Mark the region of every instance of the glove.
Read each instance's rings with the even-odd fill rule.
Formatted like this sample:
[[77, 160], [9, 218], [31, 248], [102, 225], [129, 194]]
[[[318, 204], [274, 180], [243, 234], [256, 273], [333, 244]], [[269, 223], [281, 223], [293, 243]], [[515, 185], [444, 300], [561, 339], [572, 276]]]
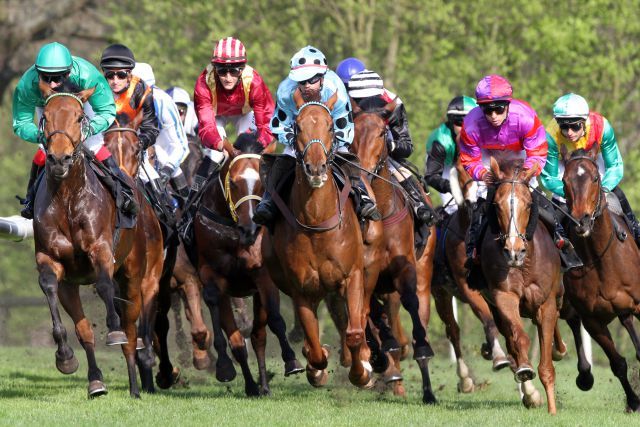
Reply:
[[167, 165], [164, 165], [158, 172], [160, 178], [160, 182], [163, 188], [165, 188], [171, 177], [173, 173], [173, 168]]

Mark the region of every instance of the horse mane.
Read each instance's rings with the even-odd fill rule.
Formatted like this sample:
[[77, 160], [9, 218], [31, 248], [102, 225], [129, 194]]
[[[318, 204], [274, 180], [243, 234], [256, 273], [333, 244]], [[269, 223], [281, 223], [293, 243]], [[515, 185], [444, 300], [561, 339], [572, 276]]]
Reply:
[[233, 147], [243, 153], [260, 154], [263, 152], [264, 148], [259, 141], [257, 132], [250, 133], [243, 133], [239, 135], [237, 139], [233, 145]]
[[64, 79], [61, 85], [53, 89], [54, 92], [61, 93], [69, 93], [76, 94], [82, 91], [82, 89], [76, 84], [69, 79]]
[[513, 178], [515, 173], [521, 171], [523, 167], [524, 161], [523, 159], [516, 159], [508, 162], [500, 163], [500, 170], [506, 177]]

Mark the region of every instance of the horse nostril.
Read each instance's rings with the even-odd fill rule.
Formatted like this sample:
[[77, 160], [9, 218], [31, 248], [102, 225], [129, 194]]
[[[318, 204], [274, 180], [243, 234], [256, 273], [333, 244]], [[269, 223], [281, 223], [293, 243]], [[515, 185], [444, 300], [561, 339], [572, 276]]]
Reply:
[[326, 163], [323, 163], [320, 168], [320, 175], [325, 175], [327, 172], [327, 167]]
[[311, 175], [311, 165], [309, 163], [305, 163], [304, 165], [305, 171], [307, 175]]

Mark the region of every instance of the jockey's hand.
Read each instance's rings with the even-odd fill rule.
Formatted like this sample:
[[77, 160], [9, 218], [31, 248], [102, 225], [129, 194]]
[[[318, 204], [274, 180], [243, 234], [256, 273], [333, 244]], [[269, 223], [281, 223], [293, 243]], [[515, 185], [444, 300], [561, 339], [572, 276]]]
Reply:
[[493, 173], [491, 170], [487, 170], [483, 176], [482, 179], [486, 185], [493, 185], [497, 182], [497, 178]]
[[230, 157], [234, 157], [241, 153], [240, 152], [240, 151], [234, 148], [227, 138], [224, 138], [222, 142], [223, 146], [223, 150], [227, 152], [229, 156]]
[[158, 172], [160, 178], [160, 182], [163, 188], [166, 187], [167, 184], [171, 178], [171, 176], [173, 173], [173, 169], [169, 166], [163, 166]]

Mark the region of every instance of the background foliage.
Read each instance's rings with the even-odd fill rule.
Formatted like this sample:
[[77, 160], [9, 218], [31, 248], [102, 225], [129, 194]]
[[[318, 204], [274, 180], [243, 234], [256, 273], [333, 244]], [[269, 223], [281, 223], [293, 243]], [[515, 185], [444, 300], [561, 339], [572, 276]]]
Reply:
[[[117, 0], [104, 5], [100, 2], [76, 1], [93, 10], [85, 19], [99, 23], [97, 35], [90, 34], [92, 26], [84, 22], [82, 32], [72, 30], [63, 38], [73, 53], [87, 40], [124, 43], [132, 49], [139, 60], [153, 65], [159, 87], [179, 85], [191, 92], [196, 79], [209, 60], [215, 40], [230, 35], [240, 38], [246, 45], [250, 64], [260, 72], [273, 92], [287, 73], [290, 57], [302, 47], [310, 43], [324, 51], [332, 68], [346, 56], [358, 56], [372, 69], [381, 73], [388, 88], [400, 95], [407, 106], [415, 148], [413, 161], [421, 166], [424, 161], [424, 143], [430, 131], [442, 121], [446, 105], [453, 96], [461, 94], [473, 95], [476, 82], [487, 73], [499, 73], [511, 79], [516, 97], [527, 101], [536, 109], [544, 124], [549, 120], [553, 100], [570, 90], [586, 97], [592, 109], [602, 112], [613, 124], [627, 165], [623, 185], [633, 204], [637, 206], [640, 194], [635, 185], [640, 160], [635, 151], [640, 130], [640, 123], [636, 118], [640, 108], [637, 83], [640, 72], [638, 0], [502, 1], [477, 0], [472, 2], [432, 0], [327, 0], [322, 2], [297, 0], [217, 0], [205, 2], [192, 0], [140, 0], [136, 2]], [[4, 143], [0, 147], [0, 176], [4, 185], [0, 191], [0, 215], [6, 216], [18, 212], [13, 194], [24, 194], [30, 161], [35, 147], [18, 140], [11, 132], [10, 96], [17, 81], [14, 77], [2, 99], [0, 133]], [[0, 246], [0, 295], [40, 295], [35, 274], [31, 243], [15, 244], [4, 241]], [[47, 30], [57, 22], [53, 19], [37, 28], [42, 43], [53, 40], [56, 33]], [[101, 49], [82, 48], [89, 60], [97, 64]], [[0, 20], [3, 16], [2, 6], [13, 3], [0, 0]], [[41, 6], [36, 13], [52, 13]], [[31, 63], [23, 60], [22, 66], [25, 70]]]

